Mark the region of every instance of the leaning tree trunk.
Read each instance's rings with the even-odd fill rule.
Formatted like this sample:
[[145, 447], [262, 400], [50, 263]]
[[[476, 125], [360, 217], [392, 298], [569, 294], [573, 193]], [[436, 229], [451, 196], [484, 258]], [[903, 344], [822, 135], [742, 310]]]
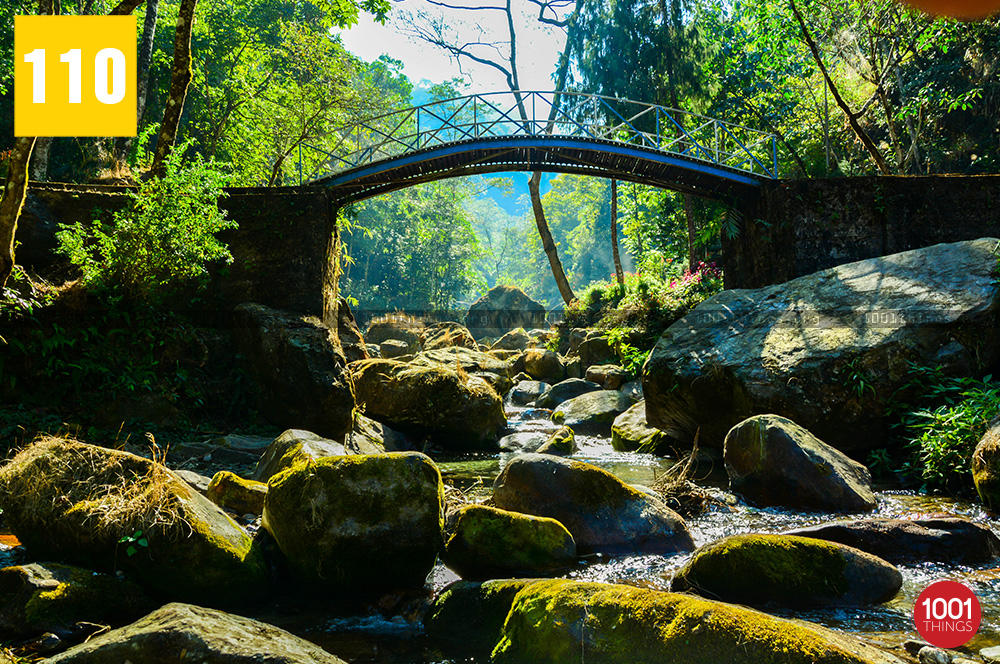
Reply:
[[569, 304], [576, 299], [564, 271], [557, 253], [557, 249], [545, 218], [540, 195], [540, 186], [541, 172], [535, 171], [529, 181], [528, 186], [534, 214], [540, 238], [561, 295], [565, 303]]
[[610, 218], [612, 251], [616, 274], [617, 281], [619, 285], [624, 286], [624, 275], [621, 263], [618, 245], [617, 220], [617, 204], [618, 194], [617, 179], [611, 179], [611, 211]]
[[43, 182], [48, 179], [48, 170], [50, 153], [53, 142], [53, 137], [38, 137], [33, 150], [29, 168], [29, 178], [34, 181]]
[[26, 196], [28, 177], [28, 168], [32, 151], [36, 141], [36, 137], [21, 137], [16, 139], [10, 158], [5, 189], [0, 204], [0, 290], [4, 287], [13, 270], [14, 262], [14, 240], [18, 218]]
[[[149, 73], [154, 42], [159, 0], [148, 0], [147, 4], [142, 37], [139, 47], [137, 61], [137, 131], [141, 124], [150, 97]], [[119, 159], [123, 161], [126, 159], [134, 141], [134, 137], [122, 137], [116, 141], [115, 148]]]
[[175, 144], [188, 87], [192, 76], [191, 69], [191, 45], [193, 22], [197, 0], [182, 0], [176, 26], [171, 85], [160, 131], [151, 172], [153, 176], [162, 178], [165, 173], [166, 160]]

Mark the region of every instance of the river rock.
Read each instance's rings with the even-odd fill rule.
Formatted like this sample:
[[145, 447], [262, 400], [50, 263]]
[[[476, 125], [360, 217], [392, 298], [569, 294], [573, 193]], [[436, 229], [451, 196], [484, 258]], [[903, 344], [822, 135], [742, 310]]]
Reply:
[[641, 380], [633, 380], [625, 383], [620, 390], [634, 402], [638, 402], [644, 400]]
[[394, 359], [411, 353], [409, 345], [404, 341], [393, 339], [389, 339], [379, 344], [379, 357], [386, 359]]
[[436, 642], [448, 647], [449, 652], [467, 653], [480, 656], [486, 661], [502, 635], [502, 629], [515, 597], [523, 588], [538, 581], [534, 579], [496, 579], [483, 582], [459, 581], [448, 586], [434, 600], [424, 618], [425, 629], [428, 636]]
[[353, 429], [337, 441], [342, 443], [348, 454], [376, 454], [391, 451], [407, 451], [412, 449], [410, 443], [403, 434], [382, 423], [360, 414], [356, 413]]
[[356, 322], [347, 300], [343, 297], [338, 297], [338, 325], [337, 329], [339, 341], [344, 353], [347, 363], [370, 358], [365, 340]]
[[[33, 563], [0, 569], [0, 637], [5, 640], [29, 638], [49, 631], [65, 635], [94, 632], [100, 624], [123, 625], [141, 616], [158, 606], [136, 584], [109, 574], [98, 574], [88, 569], [55, 563]], [[94, 626], [90, 628], [79, 623], [89, 623]]]
[[442, 366], [452, 369], [459, 367], [464, 371], [470, 374], [486, 372], [509, 378], [515, 374], [512, 362], [498, 358], [491, 354], [458, 346], [423, 351], [415, 356], [411, 363], [418, 366]]
[[[261, 596], [267, 588], [267, 571], [263, 557], [246, 532], [215, 505], [161, 465], [136, 455], [57, 438], [44, 438], [23, 450], [0, 470], [0, 502], [6, 522], [34, 559], [69, 563], [100, 571], [122, 569], [133, 572], [145, 585], [166, 598], [192, 600], [215, 606]], [[128, 547], [136, 549], [129, 556]]]
[[976, 446], [972, 458], [972, 471], [974, 484], [982, 502], [991, 511], [1000, 511], [1000, 417], [995, 417], [989, 424], [988, 429]]
[[576, 559], [576, 542], [562, 523], [550, 518], [533, 516], [480, 505], [466, 505], [458, 511], [454, 528], [442, 555], [442, 561], [464, 579], [502, 578], [521, 575], [531, 576], [542, 575], [572, 565]]
[[872, 554], [892, 563], [945, 562], [960, 564], [978, 564], [994, 560], [1000, 553], [1000, 541], [990, 528], [959, 517], [932, 517], [915, 520], [903, 519], [869, 519], [832, 523], [789, 531], [784, 534], [820, 539], [844, 544]]
[[586, 369], [586, 380], [599, 384], [603, 389], [610, 390], [619, 390], [626, 382], [628, 375], [621, 366], [614, 364], [592, 365]]
[[551, 387], [548, 383], [530, 380], [520, 382], [515, 385], [510, 394], [512, 404], [520, 405], [528, 405], [533, 403], [547, 390]]
[[595, 664], [684, 662], [692, 664], [753, 663], [780, 664], [903, 664], [899, 659], [854, 638], [799, 621], [780, 619], [751, 609], [686, 595], [620, 585], [559, 580], [540, 581], [519, 590], [504, 624], [502, 635], [491, 660], [496, 664], [562, 664], [579, 661]]
[[860, 606], [878, 604], [892, 599], [901, 588], [902, 577], [898, 569], [880, 558], [845, 545], [803, 537], [767, 534], [742, 534], [724, 538], [701, 547], [675, 577], [672, 590], [688, 590], [723, 601], [758, 606], [773, 604], [790, 607], [845, 606]]
[[519, 327], [504, 334], [495, 342], [491, 346], [491, 350], [524, 351], [527, 349], [532, 340], [523, 327]]
[[541, 431], [527, 431], [509, 434], [500, 439], [499, 443], [500, 451], [505, 452], [518, 454], [538, 452], [536, 451], [548, 442], [549, 435]]
[[323, 458], [307, 464], [301, 463], [272, 477], [264, 506], [263, 524], [305, 586], [317, 592], [329, 591], [368, 595], [421, 586], [432, 567], [442, 542], [443, 487], [438, 469], [425, 455], [414, 452], [375, 454]]
[[255, 381], [260, 391], [260, 411], [271, 421], [281, 427], [306, 429], [335, 439], [350, 430], [355, 402], [345, 358], [336, 333], [314, 317], [279, 311], [257, 304], [245, 303], [236, 307], [234, 338], [237, 353], [243, 360], [243, 367]]
[[726, 290], [706, 300], [665, 331], [642, 370], [648, 422], [681, 440], [691, 441], [699, 428], [701, 445], [718, 448], [730, 428], [753, 414], [776, 413], [801, 424], [827, 443], [845, 452], [884, 446], [893, 420], [885, 411], [910, 378], [910, 361], [923, 366], [948, 365], [956, 375], [980, 375], [1000, 357], [997, 301], [995, 239], [984, 239], [937, 245], [839, 266], [758, 290]]
[[514, 328], [534, 328], [545, 324], [546, 313], [545, 306], [529, 297], [524, 291], [518, 288], [504, 285], [497, 285], [470, 306], [465, 322], [477, 338], [486, 337], [497, 337]]
[[424, 351], [453, 347], [461, 347], [478, 351], [479, 346], [467, 328], [456, 322], [446, 321], [426, 326], [420, 335], [420, 348]]
[[258, 482], [266, 482], [274, 475], [302, 461], [334, 456], [342, 456], [349, 453], [343, 444], [308, 431], [292, 429], [284, 432], [274, 439], [260, 459], [251, 479]]
[[601, 386], [595, 382], [574, 378], [569, 378], [552, 386], [542, 393], [535, 403], [536, 407], [553, 409], [565, 401], [587, 393], [602, 390]]
[[200, 664], [345, 664], [342, 660], [326, 652], [318, 646], [271, 625], [247, 618], [197, 606], [176, 603], [166, 605], [132, 624], [103, 634], [47, 660], [46, 664], [107, 664], [111, 663], [160, 664], [167, 662], [196, 662]]
[[787, 419], [776, 415], [762, 415], [749, 418], [732, 429], [725, 439], [724, 458], [731, 490], [755, 505], [837, 511], [872, 511], [877, 504], [870, 486], [870, 474], [866, 467], [852, 460], [842, 453], [819, 440], [808, 431]]
[[641, 553], [662, 554], [693, 550], [694, 545], [683, 519], [661, 502], [627, 485], [607, 471], [583, 462], [543, 454], [526, 454], [513, 458], [501, 472], [494, 482], [494, 505], [506, 510], [553, 518], [565, 525], [573, 536], [580, 553], [604, 553], [614, 555], [625, 553]]
[[173, 470], [176, 475], [199, 493], [206, 496], [208, 487], [211, 481], [211, 478], [189, 470], [179, 469], [181, 470]]
[[591, 330], [583, 341], [576, 347], [576, 352], [580, 359], [584, 370], [588, 369], [592, 366], [617, 363], [619, 359], [606, 334]]
[[456, 369], [443, 366], [419, 366], [388, 360], [369, 360], [351, 365], [358, 402], [365, 404], [365, 414], [403, 432], [419, 436], [429, 435], [437, 442], [453, 450], [495, 449], [496, 440], [506, 424], [502, 398], [483, 380], [459, 373]]
[[368, 343], [379, 344], [387, 340], [397, 340], [406, 343], [409, 353], [417, 353], [420, 349], [419, 339], [426, 326], [423, 322], [404, 314], [394, 314], [381, 317], [370, 322], [364, 336]]
[[565, 370], [558, 354], [551, 350], [540, 348], [529, 348], [524, 355], [524, 371], [533, 378], [537, 380], [552, 383], [557, 383], [565, 377]]
[[562, 426], [548, 438], [546, 442], [536, 451], [540, 454], [548, 454], [558, 456], [568, 456], [578, 452], [578, 447], [576, 443], [574, 430], [567, 426]]
[[219, 471], [213, 477], [207, 491], [207, 496], [210, 500], [221, 508], [242, 515], [248, 514], [261, 515], [263, 508], [263, 504], [267, 491], [267, 485], [262, 482], [244, 479], [229, 471]]
[[628, 409], [633, 404], [622, 392], [603, 390], [584, 394], [566, 401], [555, 407], [551, 420], [557, 424], [568, 426], [579, 432], [607, 436], [611, 434], [613, 423], [617, 417]]
[[615, 418], [611, 428], [612, 436], [611, 443], [614, 450], [631, 452], [635, 451], [666, 455], [670, 453], [669, 444], [670, 440], [666, 433], [647, 424], [646, 419], [645, 401], [639, 401]]

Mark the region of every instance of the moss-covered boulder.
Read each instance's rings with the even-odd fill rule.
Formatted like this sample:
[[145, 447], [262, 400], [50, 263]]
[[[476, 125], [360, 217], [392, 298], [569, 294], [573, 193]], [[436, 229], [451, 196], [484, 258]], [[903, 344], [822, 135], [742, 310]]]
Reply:
[[425, 351], [458, 346], [478, 351], [479, 346], [468, 329], [458, 323], [446, 321], [427, 326], [422, 332], [420, 339], [420, 348]]
[[220, 471], [213, 476], [207, 491], [207, 498], [223, 509], [233, 512], [241, 516], [247, 514], [262, 515], [264, 499], [267, 493], [267, 483], [244, 479], [229, 471]]
[[605, 436], [610, 435], [615, 419], [632, 405], [631, 400], [621, 392], [617, 391], [602, 390], [585, 394], [563, 402], [554, 409], [551, 419], [554, 423], [571, 427], [577, 432]]
[[0, 471], [0, 502], [5, 520], [33, 558], [75, 564], [102, 572], [123, 568], [137, 576], [150, 589], [167, 598], [219, 605], [261, 596], [268, 589], [266, 564], [248, 534], [221, 510], [162, 465], [135, 455], [59, 438], [43, 438], [19, 453]]
[[343, 660], [328, 653], [318, 646], [269, 624], [207, 608], [183, 604], [168, 604], [132, 624], [108, 632], [46, 660], [47, 664], [104, 664], [129, 662], [133, 664], [165, 664], [179, 662], [195, 662], [202, 664], [343, 664]]
[[318, 435], [312, 432], [298, 429], [291, 429], [285, 431], [272, 441], [260, 459], [251, 479], [258, 482], [266, 482], [274, 475], [300, 462], [332, 456], [343, 456], [349, 453], [342, 443]]
[[602, 386], [597, 383], [577, 378], [569, 378], [547, 388], [537, 399], [535, 404], [537, 407], [553, 409], [562, 403], [570, 399], [592, 392], [600, 391]]
[[439, 366], [418, 366], [390, 360], [368, 360], [351, 365], [358, 402], [365, 404], [365, 414], [401, 431], [419, 436], [428, 436], [446, 448], [458, 450], [494, 449], [500, 432], [507, 426], [501, 397], [486, 382], [453, 367]]
[[83, 635], [100, 629], [100, 625], [123, 625], [149, 612], [158, 605], [133, 582], [107, 574], [98, 574], [88, 569], [55, 563], [33, 563], [0, 569], [0, 638], [4, 641], [27, 638], [49, 632]]
[[504, 623], [509, 613], [515, 597], [525, 587], [538, 581], [535, 579], [497, 579], [483, 582], [461, 581], [449, 585], [435, 598], [424, 618], [425, 631], [429, 637], [452, 653], [459, 654], [466, 653], [487, 659], [501, 637]]
[[671, 453], [670, 444], [671, 440], [665, 432], [647, 424], [646, 417], [645, 401], [639, 401], [615, 418], [611, 429], [612, 437], [611, 444], [614, 449], [620, 451], [634, 451], [664, 455]]
[[892, 563], [939, 562], [970, 564], [980, 564], [996, 559], [1000, 554], [1000, 540], [987, 525], [978, 524], [962, 517], [933, 517], [913, 520], [879, 518], [837, 522], [789, 531], [784, 534], [820, 539], [844, 544], [872, 554]]
[[329, 457], [298, 464], [272, 477], [264, 506], [263, 525], [270, 533], [305, 587], [317, 592], [342, 591], [346, 593], [373, 594], [422, 585], [442, 545], [443, 487], [439, 470], [426, 455], [414, 452]]
[[976, 446], [972, 459], [972, 469], [974, 485], [984, 505], [992, 512], [1000, 511], [1000, 416], [990, 422], [988, 429]]
[[546, 442], [536, 452], [540, 454], [549, 454], [559, 456], [568, 456], [577, 452], [578, 448], [576, 443], [574, 430], [567, 426], [562, 426], [548, 438]]
[[746, 608], [684, 595], [619, 585], [551, 580], [528, 585], [517, 594], [492, 657], [494, 664], [560, 664], [582, 661], [592, 664], [662, 664], [669, 661], [690, 664], [750, 663], [757, 664], [902, 664], [900, 660], [851, 637], [800, 622], [780, 619]]
[[524, 371], [534, 379], [550, 383], [559, 383], [565, 376], [565, 370], [559, 355], [554, 351], [541, 348], [528, 348], [524, 355]]
[[870, 474], [866, 467], [821, 441], [804, 428], [785, 418], [775, 415], [759, 415], [747, 419], [736, 426], [726, 436], [724, 448], [725, 465], [730, 481], [730, 489], [755, 505], [853, 512], [874, 510], [877, 505], [870, 483]]
[[414, 365], [435, 367], [442, 366], [451, 369], [459, 368], [469, 374], [491, 373], [509, 379], [515, 374], [513, 361], [495, 357], [495, 355], [464, 347], [455, 346], [424, 351], [416, 355], [410, 363]]
[[845, 545], [809, 538], [786, 535], [744, 534], [721, 539], [700, 548], [674, 578], [673, 590], [690, 590], [719, 600], [758, 606], [773, 604], [791, 607], [844, 606], [857, 606], [878, 604], [892, 599], [901, 588], [902, 578], [898, 569], [880, 558]]
[[694, 550], [693, 541], [682, 518], [657, 499], [627, 485], [607, 471], [583, 462], [543, 454], [526, 454], [513, 458], [494, 481], [494, 504], [502, 509], [556, 519], [566, 527], [573, 536], [580, 553], [651, 553], [662, 554]]
[[454, 527], [442, 555], [443, 562], [463, 578], [472, 580], [481, 579], [542, 575], [570, 565], [576, 560], [576, 545], [569, 531], [559, 522], [550, 518], [532, 516], [481, 505], [467, 505], [458, 511]]
[[235, 308], [234, 337], [235, 347], [243, 367], [256, 383], [260, 392], [259, 408], [270, 421], [282, 427], [307, 429], [332, 438], [341, 436], [351, 429], [355, 402], [346, 361], [336, 330], [332, 330], [314, 317], [276, 310], [258, 304], [244, 303]]

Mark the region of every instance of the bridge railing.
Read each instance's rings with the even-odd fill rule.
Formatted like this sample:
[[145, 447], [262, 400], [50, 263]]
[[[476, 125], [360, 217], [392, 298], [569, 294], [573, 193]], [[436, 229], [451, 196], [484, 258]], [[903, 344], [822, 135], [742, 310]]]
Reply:
[[767, 177], [777, 177], [777, 143], [774, 135], [704, 116], [651, 104], [583, 93], [522, 91], [475, 94], [391, 112], [338, 129], [336, 143], [332, 150], [321, 150], [326, 156], [326, 168], [333, 174], [442, 145], [490, 138], [559, 136], [618, 142], [707, 162]]

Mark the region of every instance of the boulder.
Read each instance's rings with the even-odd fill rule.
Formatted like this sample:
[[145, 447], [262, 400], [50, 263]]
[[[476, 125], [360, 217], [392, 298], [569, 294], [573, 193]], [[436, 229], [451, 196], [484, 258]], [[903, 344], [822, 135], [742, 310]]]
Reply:
[[270, 437], [229, 434], [197, 442], [184, 442], [170, 447], [167, 456], [170, 463], [185, 459], [211, 457], [212, 461], [233, 466], [254, 465], [272, 440]]
[[996, 417], [990, 422], [986, 432], [977, 444], [972, 457], [972, 471], [974, 484], [982, 502], [989, 510], [994, 512], [1000, 510], [1000, 417]]
[[671, 440], [666, 433], [647, 424], [646, 417], [645, 401], [639, 401], [615, 418], [611, 428], [612, 436], [611, 444], [614, 449], [620, 451], [652, 453], [662, 455], [668, 455], [671, 451], [670, 444]]
[[459, 581], [448, 586], [436, 597], [425, 615], [424, 622], [426, 633], [432, 640], [447, 647], [449, 652], [467, 653], [480, 656], [486, 661], [502, 635], [503, 626], [517, 593], [530, 584], [535, 583], [537, 579], [497, 579], [483, 582]]
[[351, 311], [346, 298], [340, 297], [338, 301], [338, 337], [347, 363], [370, 358], [366, 343]]
[[992, 561], [1000, 555], [1000, 541], [990, 528], [959, 517], [933, 517], [914, 520], [881, 518], [839, 522], [788, 531], [784, 534], [820, 539], [847, 545], [874, 555], [894, 564], [926, 562], [941, 562], [971, 565]]
[[535, 403], [536, 407], [553, 409], [565, 401], [591, 392], [600, 391], [602, 387], [597, 383], [576, 378], [570, 378], [553, 385], [540, 395]]
[[73, 635], [97, 631], [99, 625], [122, 625], [142, 616], [157, 606], [136, 584], [109, 574], [98, 574], [88, 569], [55, 563], [33, 563], [0, 569], [0, 637], [5, 640], [30, 638], [47, 632]]
[[379, 357], [386, 359], [394, 359], [411, 353], [409, 345], [404, 341], [393, 339], [389, 339], [380, 343], [379, 350]]
[[509, 434], [500, 439], [499, 446], [502, 452], [514, 453], [519, 454], [537, 452], [539, 448], [546, 444], [550, 436], [544, 432], [540, 431], [528, 431]]
[[14, 457], [0, 472], [0, 502], [6, 522], [34, 559], [69, 563], [100, 571], [123, 569], [136, 575], [147, 587], [166, 598], [192, 600], [215, 605], [237, 602], [262, 596], [267, 588], [267, 569], [263, 557], [246, 532], [215, 505], [160, 464], [132, 454], [52, 437], [40, 439]]
[[132, 624], [103, 634], [47, 660], [47, 664], [106, 664], [110, 663], [153, 664], [182, 661], [203, 664], [345, 664], [342, 660], [328, 653], [318, 646], [271, 625], [247, 618], [197, 606], [175, 603], [166, 605]]
[[539, 581], [519, 590], [504, 624], [501, 638], [490, 659], [496, 664], [561, 664], [583, 660], [591, 664], [661, 664], [669, 661], [690, 664], [754, 663], [759, 664], [902, 664], [902, 660], [851, 637], [802, 622], [773, 617], [751, 609], [685, 595], [620, 585], [559, 580]]
[[379, 594], [406, 588], [420, 587], [433, 566], [442, 542], [443, 487], [439, 470], [425, 455], [413, 452], [321, 458], [314, 462], [298, 464], [271, 477], [264, 506], [263, 527], [270, 533], [304, 586], [316, 592], [340, 592], [350, 596]]
[[868, 469], [821, 441], [803, 428], [785, 418], [774, 415], [760, 415], [748, 419], [734, 427], [725, 438], [724, 459], [732, 491], [755, 505], [813, 509], [827, 511], [872, 511], [877, 505], [870, 483], [870, 475]]
[[558, 383], [565, 376], [565, 371], [559, 356], [554, 351], [538, 348], [529, 348], [524, 355], [524, 371], [533, 378], [537, 380], [552, 383]]
[[369, 358], [379, 358], [382, 356], [381, 353], [380, 346], [376, 344], [366, 343], [365, 346], [369, 356]]
[[513, 388], [510, 394], [511, 403], [518, 405], [528, 405], [534, 403], [544, 392], [550, 388], [550, 384], [539, 381], [528, 380], [517, 383]]
[[460, 368], [469, 374], [480, 373], [492, 373], [509, 379], [514, 374], [511, 362], [480, 351], [461, 347], [446, 347], [422, 352], [418, 354], [409, 362], [414, 365], [434, 367], [441, 366], [452, 369]]
[[413, 365], [390, 360], [370, 360], [350, 365], [358, 401], [365, 406], [365, 414], [404, 432], [419, 436], [430, 435], [436, 442], [455, 450], [495, 449], [495, 442], [506, 424], [502, 398], [484, 381], [444, 365], [432, 366]]
[[543, 575], [571, 565], [576, 561], [576, 545], [568, 530], [555, 519], [533, 516], [480, 505], [466, 505], [458, 511], [454, 528], [442, 555], [442, 561], [464, 579], [470, 580], [508, 577], [520, 575], [530, 576]]
[[583, 433], [607, 436], [611, 434], [612, 426], [615, 419], [632, 405], [631, 400], [621, 392], [602, 390], [596, 392], [592, 392], [567, 400], [555, 407], [552, 416], [552, 421], [557, 424], [568, 426], [577, 431]]
[[466, 325], [478, 337], [498, 337], [515, 328], [534, 328], [544, 325], [546, 314], [545, 306], [529, 297], [523, 290], [512, 286], [497, 285], [471, 305], [465, 320]]
[[314, 317], [278, 311], [257, 304], [245, 303], [236, 307], [234, 341], [245, 370], [255, 380], [260, 392], [259, 409], [270, 421], [284, 428], [303, 428], [334, 439], [350, 430], [355, 402], [346, 362], [336, 332], [331, 330]]
[[244, 479], [229, 471], [219, 471], [213, 477], [207, 491], [207, 496], [210, 500], [221, 508], [235, 513], [241, 516], [247, 514], [261, 515], [263, 508], [263, 504], [267, 491], [267, 485], [262, 482]]
[[391, 451], [406, 451], [412, 449], [405, 436], [386, 425], [360, 414], [356, 414], [354, 428], [341, 440], [348, 454], [374, 454]]
[[576, 349], [578, 355], [585, 370], [594, 365], [613, 364], [617, 363], [619, 359], [606, 334], [594, 331], [589, 331], [586, 338], [582, 341]]
[[491, 350], [521, 351], [525, 351], [528, 347], [532, 340], [524, 328], [519, 327], [504, 334], [495, 342], [491, 346]]
[[446, 321], [427, 326], [422, 332], [420, 338], [420, 348], [425, 351], [458, 346], [478, 351], [479, 347], [469, 330], [460, 324], [454, 322]]
[[199, 493], [203, 495], [207, 494], [208, 487], [211, 481], [211, 478], [189, 470], [174, 470], [175, 475], [185, 482]]
[[682, 518], [659, 501], [627, 485], [607, 471], [583, 462], [543, 454], [525, 454], [512, 459], [495, 479], [493, 505], [506, 510], [553, 518], [565, 525], [573, 537], [580, 553], [604, 553], [613, 555], [625, 553], [641, 553], [662, 554], [694, 550], [694, 544]]
[[284, 432], [274, 439], [260, 459], [251, 479], [257, 482], [267, 482], [271, 477], [301, 461], [318, 459], [333, 456], [342, 456], [349, 453], [343, 444], [308, 431], [292, 429]]
[[611, 390], [620, 390], [627, 380], [628, 376], [627, 372], [620, 366], [616, 364], [602, 364], [600, 365], [592, 365], [586, 369], [586, 380], [601, 385], [602, 389]]
[[1000, 358], [1000, 335], [994, 334], [998, 324], [995, 239], [984, 239], [937, 245], [839, 266], [758, 290], [726, 290], [706, 300], [663, 333], [642, 370], [648, 422], [681, 440], [691, 441], [699, 428], [701, 445], [719, 449], [728, 430], [751, 415], [774, 412], [801, 424], [827, 443], [845, 452], [883, 447], [894, 419], [885, 412], [910, 380], [910, 362], [923, 366], [947, 366], [954, 375], [979, 375]]
[[635, 380], [627, 382], [623, 385], [621, 391], [627, 395], [633, 402], [638, 402], [644, 400], [641, 380]]
[[893, 598], [901, 588], [902, 577], [898, 569], [880, 558], [845, 545], [803, 537], [767, 534], [742, 534], [724, 538], [699, 548], [688, 563], [675, 575], [672, 589], [691, 591], [723, 601], [761, 607], [770, 604], [791, 607], [845, 606], [863, 606], [883, 603]]
[[546, 442], [536, 452], [540, 454], [548, 454], [558, 456], [568, 456], [577, 452], [578, 448], [575, 439], [574, 431], [569, 426], [562, 426], [548, 438]]
[[401, 341], [407, 344], [409, 353], [417, 353], [420, 348], [419, 339], [425, 327], [423, 322], [405, 314], [392, 314], [375, 319], [370, 322], [364, 336], [368, 343], [379, 344], [389, 339]]

